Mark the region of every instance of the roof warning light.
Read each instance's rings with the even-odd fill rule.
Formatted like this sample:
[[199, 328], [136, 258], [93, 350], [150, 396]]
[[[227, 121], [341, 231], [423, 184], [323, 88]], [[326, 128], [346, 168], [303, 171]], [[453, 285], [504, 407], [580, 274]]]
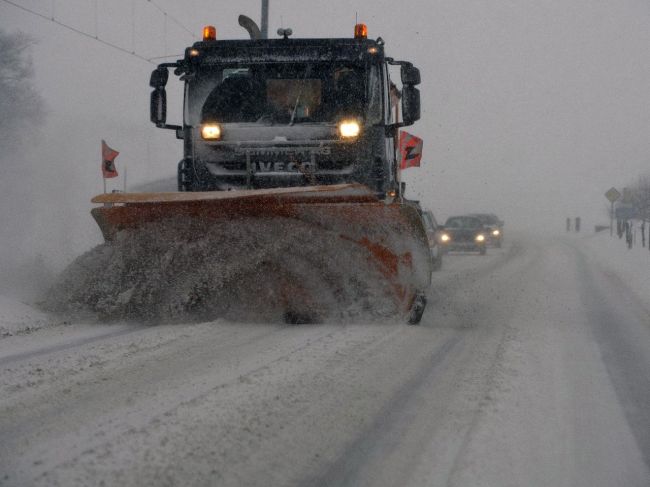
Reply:
[[213, 26], [208, 25], [203, 28], [203, 41], [215, 41], [216, 39], [216, 28]]

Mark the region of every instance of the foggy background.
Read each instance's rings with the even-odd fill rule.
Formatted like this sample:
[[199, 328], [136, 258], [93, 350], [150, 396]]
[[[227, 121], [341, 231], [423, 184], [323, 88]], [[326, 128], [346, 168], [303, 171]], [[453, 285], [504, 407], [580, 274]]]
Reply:
[[[383, 37], [388, 55], [413, 62], [422, 72], [422, 120], [407, 130], [425, 139], [423, 167], [404, 171], [408, 197], [420, 199], [441, 220], [452, 214], [471, 211], [496, 212], [507, 225], [556, 233], [563, 232], [565, 217], [581, 216], [587, 232], [597, 223], [608, 223], [604, 193], [611, 186], [621, 187], [650, 169], [650, 95], [650, 3], [639, 0], [602, 1], [598, 0], [456, 0], [442, 1], [332, 0], [325, 2], [270, 0], [269, 34], [273, 37], [278, 26], [292, 27], [295, 37], [352, 37], [355, 18], [368, 24], [369, 37]], [[36, 262], [50, 273], [58, 270], [102, 239], [90, 214], [90, 197], [101, 192], [100, 139], [121, 153], [115, 162], [121, 177], [108, 181], [109, 188], [120, 188], [126, 167], [129, 187], [165, 177], [174, 177], [183, 148], [172, 131], [156, 129], [149, 121], [149, 74], [160, 60], [150, 63], [80, 35], [0, 0], [0, 28], [7, 32], [24, 31], [38, 41], [33, 49], [34, 83], [47, 105], [43, 126], [35, 127], [22, 154], [9, 156], [22, 169], [16, 173], [1, 171], [0, 218], [0, 271], [5, 272], [24, 263]], [[247, 38], [247, 34], [236, 22], [240, 13], [259, 21], [260, 1], [173, 0], [13, 0], [20, 5], [148, 58], [182, 54], [185, 47], [199, 38], [203, 24], [215, 24], [219, 38]], [[173, 75], [168, 86], [169, 123], [180, 123], [181, 85]], [[6, 167], [8, 155], [0, 149], [0, 163]]]

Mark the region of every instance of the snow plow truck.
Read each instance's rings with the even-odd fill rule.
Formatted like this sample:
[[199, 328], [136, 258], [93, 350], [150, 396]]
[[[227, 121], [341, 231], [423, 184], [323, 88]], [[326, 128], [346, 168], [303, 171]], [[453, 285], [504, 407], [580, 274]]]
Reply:
[[[150, 119], [159, 128], [172, 130], [183, 143], [183, 157], [178, 166], [178, 192], [159, 193], [104, 193], [91, 200], [100, 205], [91, 211], [108, 244], [121, 232], [132, 232], [154, 222], [172, 227], [191, 220], [192, 225], [179, 226], [179, 238], [193, 240], [203, 231], [234, 221], [246, 222], [249, 237], [255, 234], [258, 223], [297, 221], [310, 227], [310, 238], [320, 245], [337, 245], [333, 238], [357, 248], [356, 264], [345, 264], [352, 276], [371, 271], [399, 312], [411, 325], [419, 322], [425, 307], [432, 267], [425, 229], [416, 209], [404, 200], [404, 185], [400, 183], [397, 141], [400, 127], [411, 125], [420, 118], [419, 70], [410, 63], [385, 56], [383, 39], [369, 40], [365, 24], [357, 24], [350, 38], [293, 39], [291, 29], [278, 29], [278, 39], [262, 39], [255, 23], [240, 16], [240, 24], [249, 31], [250, 40], [219, 40], [213, 26], [204, 27], [202, 40], [185, 49], [183, 60], [160, 64], [150, 77], [151, 94]], [[314, 321], [347, 290], [331, 288], [329, 301], [323, 304], [320, 294], [304, 284], [311, 276], [286, 274], [282, 263], [267, 266], [255, 279], [263, 280], [272, 274], [276, 288], [273, 300], [283, 305], [287, 322]], [[167, 86], [170, 69], [184, 84], [183, 125], [167, 124]], [[303, 266], [304, 273], [318, 273], [328, 266], [327, 260]], [[401, 90], [390, 80], [389, 66], [401, 76]], [[273, 246], [272, 238], [247, 244]]]

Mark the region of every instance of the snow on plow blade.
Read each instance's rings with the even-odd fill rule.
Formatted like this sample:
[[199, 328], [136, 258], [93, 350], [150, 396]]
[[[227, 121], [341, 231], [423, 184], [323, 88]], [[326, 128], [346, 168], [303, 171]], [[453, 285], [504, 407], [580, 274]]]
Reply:
[[[371, 291], [358, 289], [360, 281], [368, 284], [375, 294], [373, 303], [391, 301], [394, 311], [403, 314], [410, 310], [417, 295], [426, 291], [430, 283], [430, 259], [426, 236], [416, 209], [403, 203], [386, 203], [380, 200], [365, 186], [354, 184], [219, 192], [155, 193], [115, 193], [96, 196], [91, 202], [104, 204], [91, 211], [109, 245], [124, 235], [136, 232], [145, 232], [157, 225], [177, 242], [193, 243], [206, 238], [215, 245], [205, 253], [205, 261], [194, 265], [208, 266], [233, 265], [230, 261], [247, 260], [255, 275], [248, 288], [259, 287], [255, 292], [262, 295], [262, 302], [272, 303], [297, 320], [328, 317], [332, 307], [355, 300], [348, 295], [356, 293], [364, 296]], [[202, 287], [218, 287], [223, 284], [211, 281]], [[271, 284], [264, 286], [262, 280], [270, 280]], [[227, 239], [217, 246], [216, 240]], [[252, 292], [240, 288], [239, 293]]]

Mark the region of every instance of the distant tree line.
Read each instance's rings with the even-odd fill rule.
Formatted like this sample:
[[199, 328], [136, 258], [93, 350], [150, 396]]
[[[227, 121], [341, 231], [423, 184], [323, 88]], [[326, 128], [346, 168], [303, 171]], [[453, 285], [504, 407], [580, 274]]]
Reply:
[[[626, 208], [634, 208], [635, 211], [629, 213], [628, 219], [617, 219], [616, 224], [616, 231], [620, 240], [625, 236], [625, 242], [630, 250], [633, 246], [637, 236], [637, 230], [641, 241], [641, 245], [645, 247], [647, 241], [650, 250], [650, 172], [638, 177], [635, 181], [624, 188], [622, 198], [619, 200], [619, 204]], [[636, 219], [641, 220], [640, 224], [632, 221]]]
[[639, 218], [643, 221], [650, 222], [650, 173], [638, 177], [636, 181], [628, 186], [631, 197], [629, 202], [636, 208]]
[[32, 50], [35, 43], [34, 39], [22, 32], [9, 32], [0, 28], [0, 266], [0, 280], [13, 276], [13, 267], [26, 256], [34, 242], [33, 235], [38, 209], [35, 205], [34, 195], [38, 174], [34, 169], [39, 167], [38, 161], [30, 161], [24, 149], [38, 140], [45, 117], [45, 104], [43, 98], [34, 87], [34, 70], [32, 60]]
[[34, 72], [31, 55], [31, 51], [35, 41], [29, 36], [21, 32], [10, 33], [0, 28], [0, 158], [4, 159], [19, 149], [25, 142], [34, 137], [34, 128], [43, 122], [44, 110], [44, 101], [33, 85]]

